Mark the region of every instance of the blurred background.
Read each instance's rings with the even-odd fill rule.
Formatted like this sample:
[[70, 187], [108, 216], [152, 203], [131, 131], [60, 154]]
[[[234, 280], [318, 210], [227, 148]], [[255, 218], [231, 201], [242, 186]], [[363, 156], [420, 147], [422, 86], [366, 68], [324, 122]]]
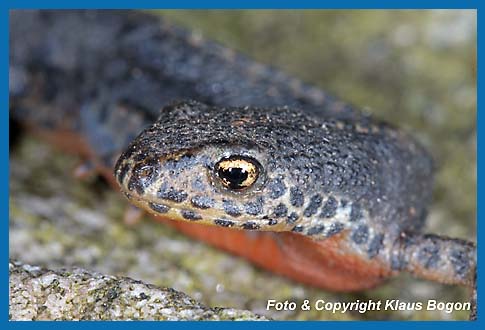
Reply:
[[[214, 39], [263, 63], [272, 65], [399, 126], [411, 131], [429, 150], [435, 161], [437, 175], [427, 231], [476, 241], [476, 10], [438, 10], [366, 10], [346, 11], [306, 10], [250, 11], [163, 10], [151, 12], [167, 21], [184, 26], [210, 39]], [[148, 282], [181, 290], [209, 305], [248, 309], [278, 319], [467, 319], [468, 312], [390, 312], [333, 314], [320, 312], [269, 312], [264, 309], [267, 299], [287, 300], [322, 299], [336, 301], [378, 299], [465, 301], [469, 298], [465, 289], [424, 282], [403, 274], [377, 289], [358, 294], [333, 294], [297, 284], [256, 268], [242, 260], [186, 238], [146, 217], [135, 226], [121, 222], [127, 204], [119, 193], [107, 190], [94, 180], [81, 183], [70, 175], [78, 160], [52, 150], [49, 146], [27, 136], [11, 155], [10, 192], [10, 257], [50, 267], [79, 266], [107, 273], [125, 275]]]

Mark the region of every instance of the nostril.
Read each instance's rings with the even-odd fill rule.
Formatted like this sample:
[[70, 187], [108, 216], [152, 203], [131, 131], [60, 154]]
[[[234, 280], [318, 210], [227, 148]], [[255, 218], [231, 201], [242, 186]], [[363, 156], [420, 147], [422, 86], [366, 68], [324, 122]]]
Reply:
[[143, 165], [139, 167], [134, 169], [134, 174], [140, 182], [141, 181], [144, 185], [152, 183], [155, 177], [154, 173], [154, 169], [150, 166]]

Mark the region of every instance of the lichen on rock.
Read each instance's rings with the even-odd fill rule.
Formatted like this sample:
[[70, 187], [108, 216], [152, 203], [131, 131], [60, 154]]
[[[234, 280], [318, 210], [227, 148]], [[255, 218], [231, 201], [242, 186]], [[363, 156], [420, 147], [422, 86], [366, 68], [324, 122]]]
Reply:
[[247, 311], [228, 308], [209, 308], [199, 303], [189, 296], [183, 293], [170, 288], [162, 288], [129, 278], [106, 275], [78, 268], [57, 270], [51, 270], [22, 263], [18, 261], [10, 261], [9, 266], [10, 280], [9, 319], [14, 320], [265, 320], [265, 318]]

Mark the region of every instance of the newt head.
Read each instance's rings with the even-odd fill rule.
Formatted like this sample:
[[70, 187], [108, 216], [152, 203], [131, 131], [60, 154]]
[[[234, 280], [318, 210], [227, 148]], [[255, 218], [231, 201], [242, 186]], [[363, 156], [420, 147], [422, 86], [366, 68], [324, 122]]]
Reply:
[[175, 220], [181, 220], [232, 228], [254, 230], [291, 231], [297, 219], [294, 214], [287, 220], [290, 194], [287, 188], [289, 176], [283, 174], [283, 168], [278, 171], [270, 159], [264, 141], [255, 141], [256, 134], [271, 118], [262, 111], [249, 117], [243, 114], [239, 116], [231, 109], [214, 108], [197, 102], [178, 103], [164, 108], [158, 121], [141, 133], [120, 157], [115, 168], [115, 175], [122, 190], [131, 202], [151, 213]]
[[[141, 133], [120, 156], [115, 168], [115, 176], [122, 190], [132, 203], [149, 212], [165, 218], [238, 229], [295, 232], [316, 239], [327, 238], [348, 229], [354, 243], [374, 255], [377, 251], [375, 245], [385, 237], [397, 236], [403, 226], [417, 226], [424, 217], [429, 189], [422, 188], [430, 181], [431, 162], [423, 150], [399, 131], [385, 125], [369, 121], [343, 121], [328, 117], [316, 118], [297, 109], [284, 108], [229, 107], [216, 107], [193, 101], [174, 104], [163, 108], [157, 121]], [[415, 211], [411, 216], [407, 212], [410, 208]]]

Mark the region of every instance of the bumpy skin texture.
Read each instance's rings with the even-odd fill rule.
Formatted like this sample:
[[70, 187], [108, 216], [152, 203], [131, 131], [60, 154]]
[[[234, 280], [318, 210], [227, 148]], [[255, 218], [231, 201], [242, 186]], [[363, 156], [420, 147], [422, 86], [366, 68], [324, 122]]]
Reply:
[[[160, 203], [166, 201], [178, 204], [192, 198], [212, 198], [211, 206], [205, 210], [212, 212], [219, 210], [220, 216], [240, 224], [241, 228], [250, 227], [249, 222], [261, 229], [286, 231], [290, 230], [318, 238], [331, 236], [354, 226], [352, 236], [372, 254], [379, 253], [372, 248], [373, 240], [394, 241], [401, 231], [418, 229], [423, 222], [426, 204], [429, 200], [431, 180], [431, 162], [424, 150], [401, 132], [384, 125], [364, 122], [339, 121], [329, 118], [305, 115], [297, 109], [281, 108], [231, 108], [211, 107], [200, 103], [189, 102], [163, 108], [158, 121], [139, 136], [122, 155], [117, 166], [118, 180], [134, 197]], [[220, 159], [237, 155], [253, 157], [261, 164], [262, 173], [251, 191], [234, 192], [217, 184], [217, 178], [213, 178], [215, 165]], [[163, 194], [170, 188], [183, 191], [177, 195]], [[261, 204], [257, 211], [251, 206]]]
[[[162, 23], [149, 15], [131, 12], [99, 11], [13, 11], [10, 17], [10, 115], [66, 149], [88, 156], [104, 176], [114, 183], [112, 168], [120, 153], [126, 149], [116, 165], [116, 179], [132, 202], [162, 217], [180, 221], [171, 223], [183, 231], [238, 254], [275, 271], [311, 284], [336, 290], [357, 290], [372, 286], [401, 269], [419, 276], [447, 283], [470, 284], [475, 276], [475, 245], [463, 241], [418, 234], [423, 224], [431, 190], [432, 164], [425, 151], [404, 133], [372, 119], [322, 92], [282, 73], [254, 62], [228, 49], [187, 32]], [[262, 172], [253, 188], [235, 194], [221, 187], [213, 168], [221, 157], [241, 155], [256, 159]], [[171, 103], [178, 99], [195, 99], [200, 102]], [[216, 225], [205, 228], [201, 223]]]

